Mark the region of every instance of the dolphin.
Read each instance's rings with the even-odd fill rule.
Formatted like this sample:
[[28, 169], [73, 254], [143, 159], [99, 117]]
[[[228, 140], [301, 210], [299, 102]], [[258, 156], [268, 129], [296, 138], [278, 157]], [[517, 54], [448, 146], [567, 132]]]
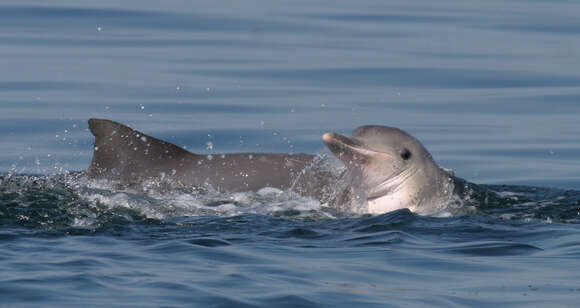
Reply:
[[[314, 168], [317, 156], [308, 154], [283, 154], [241, 153], [202, 155], [193, 153], [173, 144], [150, 136], [119, 123], [110, 120], [93, 118], [89, 120], [89, 129], [95, 137], [93, 158], [86, 174], [89, 178], [115, 180], [126, 186], [142, 183], [146, 181], [165, 181], [178, 185], [199, 187], [208, 186], [223, 192], [255, 191], [265, 187], [271, 187], [283, 190], [292, 190], [302, 195], [309, 196], [331, 203], [360, 203], [365, 213], [380, 214], [403, 208], [422, 214], [436, 213], [442, 209], [458, 191], [460, 180], [436, 164], [429, 153], [417, 139], [400, 129], [384, 126], [363, 126], [356, 129], [351, 138], [335, 133], [325, 133], [322, 138], [329, 149], [347, 168], [338, 178], [325, 171]], [[334, 182], [344, 179], [347, 183], [346, 191], [337, 194], [335, 188], [343, 187]], [[341, 196], [328, 198], [329, 192]]]

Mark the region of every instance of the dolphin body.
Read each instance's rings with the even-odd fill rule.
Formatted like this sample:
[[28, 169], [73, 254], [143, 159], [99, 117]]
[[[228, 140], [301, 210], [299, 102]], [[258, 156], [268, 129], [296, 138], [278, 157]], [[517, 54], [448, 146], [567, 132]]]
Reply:
[[436, 213], [446, 207], [453, 197], [461, 192], [463, 182], [437, 165], [429, 153], [417, 139], [402, 130], [384, 126], [363, 126], [356, 129], [351, 138], [334, 133], [325, 133], [322, 138], [330, 150], [347, 167], [343, 177], [347, 182], [346, 191], [328, 200], [328, 192], [335, 192], [336, 180], [325, 171], [316, 172], [314, 155], [304, 154], [279, 154], [243, 153], [204, 155], [195, 154], [173, 144], [147, 135], [114, 121], [102, 119], [89, 119], [89, 127], [95, 138], [93, 159], [86, 173], [89, 178], [118, 181], [125, 186], [151, 181], [167, 181], [174, 184], [197, 187], [208, 185], [219, 191], [235, 192], [256, 190], [266, 187], [297, 191], [297, 193], [333, 203], [357, 203], [366, 208], [367, 213], [380, 214], [403, 208], [422, 214]]
[[195, 154], [175, 145], [147, 135], [114, 121], [102, 119], [89, 119], [89, 127], [95, 138], [93, 158], [86, 174], [91, 178], [102, 178], [119, 181], [123, 185], [139, 184], [147, 180], [161, 180], [185, 186], [198, 186], [209, 185], [219, 191], [227, 191], [232, 192], [257, 190], [264, 187], [272, 187], [284, 190], [290, 189], [300, 172], [312, 163], [314, 156], [305, 154], [288, 155], [282, 154], [243, 153], [216, 155], [201, 155]]

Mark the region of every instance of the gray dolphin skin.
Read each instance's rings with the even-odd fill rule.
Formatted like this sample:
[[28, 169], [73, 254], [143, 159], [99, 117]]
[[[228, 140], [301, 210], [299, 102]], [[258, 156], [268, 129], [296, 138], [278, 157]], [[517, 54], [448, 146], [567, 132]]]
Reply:
[[437, 165], [430, 154], [418, 140], [409, 134], [397, 128], [382, 126], [369, 125], [360, 127], [355, 130], [350, 138], [334, 133], [327, 133], [323, 134], [323, 140], [331, 151], [345, 164], [350, 173], [352, 194], [354, 198], [366, 201], [368, 213], [384, 213], [403, 208], [407, 208], [414, 212], [425, 214], [437, 213], [447, 207], [453, 195], [461, 193], [461, 181], [448, 172]]
[[95, 138], [93, 159], [86, 173], [89, 178], [115, 180], [124, 185], [138, 184], [148, 180], [160, 180], [187, 186], [210, 186], [217, 190], [226, 192], [255, 191], [265, 187], [272, 187], [284, 190], [293, 190], [302, 195], [315, 197], [322, 201], [363, 204], [366, 213], [379, 214], [403, 208], [422, 214], [436, 213], [446, 206], [457, 191], [457, 179], [436, 164], [429, 153], [417, 139], [400, 129], [383, 126], [363, 126], [356, 129], [351, 138], [334, 133], [325, 133], [322, 138], [330, 150], [347, 167], [340, 179], [346, 179], [348, 185], [340, 198], [327, 198], [328, 192], [334, 192], [337, 180], [324, 171], [310, 176], [306, 170], [313, 170], [314, 154], [278, 154], [244, 153], [204, 155], [195, 154], [175, 145], [144, 134], [114, 121], [102, 119], [89, 119], [89, 127]]
[[219, 191], [235, 192], [256, 190], [266, 187], [273, 187], [283, 190], [290, 189], [299, 173], [313, 162], [314, 155], [300, 154], [291, 155], [283, 154], [239, 153], [235, 154], [198, 155], [172, 144], [144, 134], [114, 121], [102, 119], [89, 119], [89, 127], [95, 138], [93, 159], [87, 171], [87, 175], [91, 178], [103, 178], [111, 180], [117, 180], [124, 185], [138, 184], [146, 180], [163, 180], [187, 186], [198, 186], [209, 185]]

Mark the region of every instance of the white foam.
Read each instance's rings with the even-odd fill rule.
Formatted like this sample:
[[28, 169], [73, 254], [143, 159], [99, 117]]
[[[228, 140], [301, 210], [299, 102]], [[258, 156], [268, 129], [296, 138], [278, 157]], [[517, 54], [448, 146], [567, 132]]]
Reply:
[[[311, 198], [301, 196], [291, 191], [284, 191], [274, 188], [266, 187], [254, 192], [221, 193], [211, 189], [187, 192], [177, 190], [161, 191], [154, 189], [164, 186], [147, 183], [137, 189], [133, 188], [118, 188], [119, 184], [105, 180], [89, 180], [85, 178], [78, 178], [68, 183], [81, 197], [96, 206], [100, 205], [112, 210], [123, 208], [134, 210], [148, 218], [159, 219], [166, 219], [174, 217], [193, 216], [222, 216], [227, 217], [246, 214], [272, 215], [283, 211], [295, 211], [307, 213], [322, 211], [322, 205], [318, 201]], [[86, 222], [79, 221], [78, 225], [82, 225]]]

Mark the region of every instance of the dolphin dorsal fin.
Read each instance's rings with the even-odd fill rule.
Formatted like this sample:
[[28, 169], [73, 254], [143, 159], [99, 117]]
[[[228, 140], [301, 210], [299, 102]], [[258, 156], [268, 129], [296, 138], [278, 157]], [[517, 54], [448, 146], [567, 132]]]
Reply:
[[89, 177], [98, 178], [119, 179], [123, 181], [132, 181], [138, 178], [156, 176], [161, 172], [165, 172], [164, 168], [165, 162], [180, 160], [185, 163], [197, 156], [175, 145], [147, 135], [111, 120], [93, 118], [88, 121], [90, 130], [95, 137], [93, 158], [87, 172]]

